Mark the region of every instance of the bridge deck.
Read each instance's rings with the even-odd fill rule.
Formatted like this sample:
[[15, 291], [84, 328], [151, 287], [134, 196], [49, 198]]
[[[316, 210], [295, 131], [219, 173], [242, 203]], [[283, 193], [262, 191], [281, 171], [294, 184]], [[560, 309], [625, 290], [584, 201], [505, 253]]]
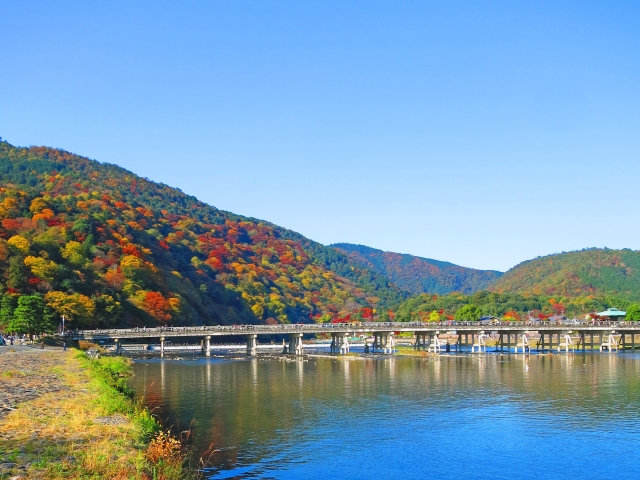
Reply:
[[621, 333], [640, 333], [640, 326], [635, 322], [567, 322], [561, 323], [539, 322], [496, 322], [492, 323], [474, 322], [426, 323], [414, 322], [398, 322], [392, 323], [371, 322], [367, 323], [331, 324], [299, 324], [265, 325], [210, 326], [192, 327], [176, 327], [128, 329], [89, 330], [66, 332], [73, 340], [139, 339], [150, 338], [195, 337], [210, 337], [240, 335], [275, 335], [298, 334], [319, 334], [326, 333], [359, 335], [363, 334], [405, 332], [431, 334], [453, 332], [464, 334], [487, 332], [517, 333], [526, 331], [533, 332], [560, 332], [571, 331], [589, 333], [614, 332]]

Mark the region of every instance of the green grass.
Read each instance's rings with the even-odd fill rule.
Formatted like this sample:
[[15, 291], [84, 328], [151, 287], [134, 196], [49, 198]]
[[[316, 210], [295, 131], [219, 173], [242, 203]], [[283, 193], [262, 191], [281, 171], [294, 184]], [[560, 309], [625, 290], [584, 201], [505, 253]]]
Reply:
[[140, 433], [139, 441], [146, 442], [161, 430], [161, 426], [147, 409], [134, 402], [134, 393], [126, 384], [126, 378], [132, 374], [131, 361], [123, 357], [104, 357], [94, 360], [89, 358], [81, 351], [76, 357], [87, 370], [91, 381], [91, 385], [99, 394], [97, 400], [98, 405], [103, 409], [106, 415], [121, 414], [127, 416], [139, 427]]
[[[62, 478], [171, 480], [199, 478], [197, 472], [187, 466], [185, 452], [180, 449], [163, 456], [149, 456], [151, 445], [156, 444], [161, 427], [146, 408], [137, 402], [131, 390], [126, 386], [126, 379], [132, 372], [130, 361], [122, 357], [104, 357], [92, 361], [82, 351], [64, 357], [64, 362], [50, 365], [46, 371], [56, 373], [63, 381], [65, 388], [62, 392], [48, 394], [20, 405], [0, 422], [0, 457], [13, 463], [29, 465], [27, 478], [58, 479]], [[125, 416], [126, 421], [115, 426], [105, 425], [95, 421], [98, 417], [115, 415]], [[40, 432], [35, 437], [30, 432]]]

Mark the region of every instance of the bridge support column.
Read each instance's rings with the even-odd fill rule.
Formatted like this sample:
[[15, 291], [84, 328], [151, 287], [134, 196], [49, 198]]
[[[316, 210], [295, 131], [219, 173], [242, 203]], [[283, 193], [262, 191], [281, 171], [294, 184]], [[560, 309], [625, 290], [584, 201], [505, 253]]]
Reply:
[[385, 336], [384, 352], [389, 354], [393, 354], [394, 346], [395, 343], [393, 337], [393, 335], [394, 334], [390, 333]]
[[209, 357], [211, 353], [211, 337], [206, 335], [204, 343], [205, 356]]
[[394, 344], [392, 336], [389, 332], [373, 332], [374, 340], [374, 352], [392, 353]]
[[164, 357], [165, 345], [165, 338], [163, 337], [160, 338], [161, 352], [161, 357]]
[[122, 348], [121, 344], [120, 339], [116, 338], [115, 340], [114, 338], [116, 349], [115, 351], [116, 355], [120, 355], [121, 353], [121, 348]]
[[581, 344], [582, 351], [585, 352], [585, 334], [582, 330], [582, 332], [580, 332]]
[[[331, 353], [347, 354], [350, 350], [350, 346], [348, 340], [347, 334], [340, 332], [338, 333], [332, 333]], [[375, 338], [374, 340], [374, 347], [375, 345]]]
[[257, 334], [251, 334], [247, 335], [247, 347], [246, 352], [248, 356], [256, 356], [257, 352]]
[[292, 333], [288, 336], [290, 337], [289, 344], [289, 354], [296, 355], [302, 355], [303, 353], [302, 336], [304, 335], [301, 333]]

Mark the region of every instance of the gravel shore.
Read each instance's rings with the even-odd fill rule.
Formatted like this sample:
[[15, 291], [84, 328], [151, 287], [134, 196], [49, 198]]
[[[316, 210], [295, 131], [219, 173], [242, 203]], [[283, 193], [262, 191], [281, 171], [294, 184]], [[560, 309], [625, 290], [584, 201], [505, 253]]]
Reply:
[[67, 354], [60, 349], [49, 348], [41, 349], [28, 346], [2, 346], [0, 350], [0, 419], [17, 407], [19, 403], [35, 399], [47, 393], [60, 391], [65, 387], [59, 376], [51, 373], [51, 368], [62, 364], [63, 356]]

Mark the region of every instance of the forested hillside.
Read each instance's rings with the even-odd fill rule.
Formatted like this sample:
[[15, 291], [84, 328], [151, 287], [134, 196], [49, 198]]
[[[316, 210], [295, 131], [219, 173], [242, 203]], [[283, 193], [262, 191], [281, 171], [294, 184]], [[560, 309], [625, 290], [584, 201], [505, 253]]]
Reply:
[[427, 322], [453, 320], [477, 320], [483, 316], [494, 316], [507, 320], [518, 321], [533, 318], [543, 319], [555, 316], [565, 316], [569, 318], [582, 318], [586, 315], [602, 311], [612, 306], [624, 310], [634, 308], [640, 315], [640, 305], [627, 298], [606, 294], [570, 296], [535, 294], [499, 293], [484, 290], [468, 295], [453, 293], [446, 295], [436, 295], [422, 294], [406, 300], [394, 311], [397, 321], [422, 321]]
[[0, 263], [1, 291], [0, 326], [36, 320], [27, 318], [35, 311], [40, 322], [56, 323], [64, 313], [69, 327], [170, 324], [175, 325], [306, 321], [379, 308], [397, 304], [406, 297], [383, 276], [349, 260], [344, 254], [269, 223], [221, 211], [173, 188], [141, 178], [115, 165], [104, 164], [60, 150], [42, 147], [18, 148], [0, 141]]
[[593, 248], [541, 257], [521, 263], [508, 271], [492, 285], [491, 289], [498, 292], [508, 292], [524, 294], [536, 294], [572, 297], [600, 294], [616, 295], [630, 299], [640, 299], [640, 252], [628, 249], [618, 250]]
[[469, 294], [484, 289], [503, 274], [497, 271], [479, 270], [462, 267], [446, 262], [409, 255], [383, 251], [365, 246], [345, 243], [338, 243], [331, 246], [344, 253], [353, 261], [387, 277], [400, 288], [412, 294], [428, 293], [437, 294], [446, 294], [454, 291]]

